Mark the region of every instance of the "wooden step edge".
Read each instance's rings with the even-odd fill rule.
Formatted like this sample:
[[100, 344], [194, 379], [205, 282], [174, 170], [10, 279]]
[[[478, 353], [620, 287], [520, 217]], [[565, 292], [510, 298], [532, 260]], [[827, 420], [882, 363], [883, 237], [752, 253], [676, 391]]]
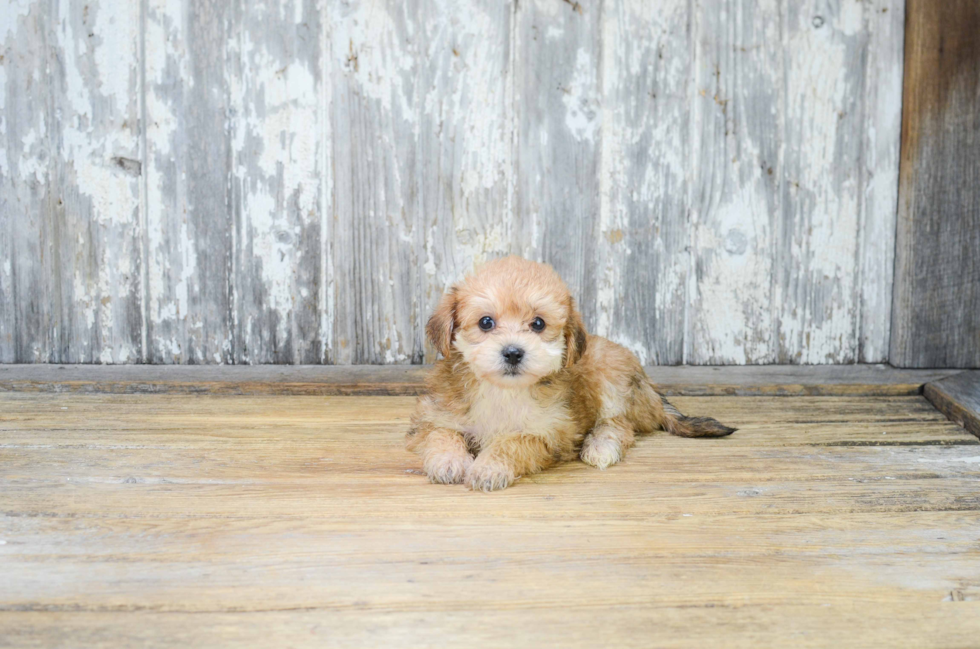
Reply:
[[[377, 366], [295, 366], [273, 365], [247, 366], [75, 365], [26, 364], [22, 365], [0, 365], [0, 392], [34, 392], [112, 394], [195, 394], [240, 395], [410, 396], [422, 393], [428, 366], [419, 365]], [[926, 383], [937, 382], [964, 372], [960, 370], [919, 370], [899, 369], [884, 365], [832, 365], [810, 366], [771, 365], [767, 366], [650, 366], [647, 373], [665, 396], [904, 396], [921, 394]]]
[[980, 438], [980, 371], [964, 371], [936, 381], [928, 382], [924, 387], [924, 395], [932, 404], [950, 420], [960, 425], [973, 434]]

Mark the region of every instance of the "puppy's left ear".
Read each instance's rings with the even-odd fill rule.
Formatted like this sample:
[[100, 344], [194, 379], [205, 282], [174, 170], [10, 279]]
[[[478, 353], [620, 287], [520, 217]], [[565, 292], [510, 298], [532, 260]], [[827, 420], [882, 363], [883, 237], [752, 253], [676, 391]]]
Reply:
[[566, 349], [564, 366], [569, 367], [580, 359], [586, 350], [587, 338], [587, 333], [581, 315], [575, 307], [574, 299], [569, 298], [568, 308], [569, 316], [566, 322], [564, 330], [564, 334], [566, 345]]
[[454, 336], [456, 308], [457, 304], [457, 286], [452, 286], [442, 297], [436, 309], [431, 316], [426, 325], [426, 333], [433, 346], [447, 359], [450, 354], [451, 344]]

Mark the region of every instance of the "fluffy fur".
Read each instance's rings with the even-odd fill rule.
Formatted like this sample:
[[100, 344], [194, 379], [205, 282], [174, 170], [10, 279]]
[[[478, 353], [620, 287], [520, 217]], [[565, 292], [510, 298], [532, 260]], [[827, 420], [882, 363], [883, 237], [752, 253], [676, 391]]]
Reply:
[[[656, 392], [635, 355], [607, 339], [588, 334], [566, 285], [550, 266], [509, 256], [489, 263], [447, 292], [427, 324], [427, 336], [444, 357], [436, 364], [427, 381], [427, 394], [419, 399], [407, 437], [407, 448], [421, 456], [424, 470], [433, 483], [463, 483], [473, 490], [490, 491], [510, 486], [517, 478], [577, 457], [601, 470], [622, 460], [637, 434], [661, 429], [682, 437], [722, 437], [735, 431], [711, 418], [687, 418]], [[524, 352], [518, 365], [509, 364], [502, 353], [513, 346]], [[484, 332], [479, 323], [485, 317], [493, 318], [493, 328]], [[543, 331], [531, 329], [536, 317], [544, 321]]]

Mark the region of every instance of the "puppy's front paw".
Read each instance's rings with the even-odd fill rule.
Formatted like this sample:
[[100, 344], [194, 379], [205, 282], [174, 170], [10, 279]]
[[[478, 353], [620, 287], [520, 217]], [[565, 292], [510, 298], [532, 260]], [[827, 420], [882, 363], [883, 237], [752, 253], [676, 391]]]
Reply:
[[582, 461], [601, 470], [619, 462], [623, 458], [622, 445], [616, 440], [605, 437], [598, 437], [591, 435], [584, 441], [580, 456]]
[[423, 468], [432, 483], [441, 484], [457, 484], [463, 482], [464, 477], [474, 461], [473, 457], [467, 453], [437, 453], [426, 458]]
[[479, 459], [468, 468], [463, 481], [470, 490], [488, 492], [506, 488], [514, 482], [515, 478], [514, 472], [510, 467], [498, 462], [480, 461]]

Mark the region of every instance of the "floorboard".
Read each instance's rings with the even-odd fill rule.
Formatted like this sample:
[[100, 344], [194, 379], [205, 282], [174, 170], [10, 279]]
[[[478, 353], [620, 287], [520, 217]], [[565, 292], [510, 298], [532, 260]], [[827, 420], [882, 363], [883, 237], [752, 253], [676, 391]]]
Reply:
[[740, 430], [729, 439], [693, 440], [658, 434], [642, 437], [624, 463], [601, 472], [576, 462], [524, 479], [505, 492], [484, 495], [428, 483], [401, 443], [414, 398], [272, 395], [233, 396], [0, 392], [0, 647], [335, 646], [339, 647], [552, 646], [693, 647], [714, 646], [975, 646], [980, 629], [980, 441], [933, 408], [923, 396], [677, 397], [672, 401], [685, 412], [715, 416]]
[[924, 385], [924, 395], [934, 406], [951, 420], [961, 425], [980, 438], [980, 371], [965, 371]]
[[[141, 394], [377, 396], [414, 396], [424, 391], [424, 378], [430, 366], [412, 365], [298, 366], [286, 365], [107, 365], [0, 364], [0, 391]], [[844, 365], [680, 366], [650, 366], [645, 369], [662, 394], [669, 396], [777, 396], [904, 396], [921, 394], [924, 384], [955, 375], [963, 371], [954, 369], [901, 369], [879, 364]]]

